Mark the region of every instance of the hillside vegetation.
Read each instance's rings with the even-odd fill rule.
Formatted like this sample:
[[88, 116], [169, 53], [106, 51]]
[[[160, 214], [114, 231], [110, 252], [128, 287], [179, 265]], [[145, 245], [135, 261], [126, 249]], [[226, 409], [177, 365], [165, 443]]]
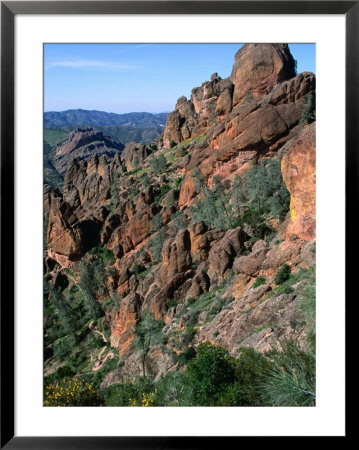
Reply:
[[78, 128], [67, 142], [59, 142], [53, 162], [64, 175], [61, 189], [48, 185], [44, 186], [44, 406], [315, 406], [315, 76], [311, 73], [296, 74], [294, 61], [287, 44], [247, 44], [236, 53], [231, 77], [223, 79], [217, 74], [192, 91], [191, 98], [179, 97], [174, 111], [168, 114], [163, 132], [158, 138], [146, 144], [132, 142], [121, 148], [97, 130]]

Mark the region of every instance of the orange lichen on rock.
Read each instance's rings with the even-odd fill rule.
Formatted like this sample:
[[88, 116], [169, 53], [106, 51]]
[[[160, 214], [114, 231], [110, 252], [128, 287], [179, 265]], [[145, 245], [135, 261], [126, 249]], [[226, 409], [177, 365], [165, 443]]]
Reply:
[[311, 240], [315, 237], [316, 187], [316, 155], [315, 148], [316, 142], [315, 123], [305, 127], [302, 132], [294, 142], [288, 153], [283, 157], [281, 167], [284, 181], [291, 195], [290, 206], [290, 210], [291, 220], [287, 229], [286, 236], [288, 239], [291, 235], [295, 235], [304, 240]]

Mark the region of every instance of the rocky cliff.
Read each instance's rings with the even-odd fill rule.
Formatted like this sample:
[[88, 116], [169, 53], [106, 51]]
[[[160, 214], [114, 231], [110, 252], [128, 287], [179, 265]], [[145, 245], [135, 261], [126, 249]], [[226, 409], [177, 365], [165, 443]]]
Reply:
[[[311, 73], [296, 74], [294, 61], [287, 44], [247, 44], [237, 52], [231, 76], [223, 80], [217, 73], [199, 87], [192, 89], [191, 98], [179, 97], [174, 111], [169, 114], [162, 137], [150, 145], [128, 144], [124, 149], [110, 145], [100, 136], [95, 156], [87, 157], [94, 138], [92, 130], [77, 130], [57, 149], [55, 158], [59, 171], [66, 170], [62, 192], [45, 185], [44, 194], [46, 236], [45, 273], [51, 290], [58, 285], [63, 299], [81, 310], [91, 296], [103, 312], [96, 317], [98, 328], [108, 332], [108, 344], [119, 360], [118, 365], [101, 379], [101, 388], [131, 380], [140, 375], [150, 374], [155, 380], [184, 367], [179, 356], [205, 342], [221, 345], [234, 357], [240, 356], [240, 348], [252, 348], [262, 353], [289, 339], [294, 339], [304, 351], [308, 346], [306, 338], [308, 327], [301, 311], [302, 291], [315, 264], [315, 76]], [[160, 327], [161, 340], [152, 339], [146, 348], [140, 338], [141, 325], [149, 314]], [[56, 358], [49, 356], [45, 366], [48, 374], [57, 369]], [[89, 294], [84, 286], [84, 279], [89, 270], [93, 276]], [[48, 355], [52, 354], [55, 342], [48, 338]], [[282, 280], [278, 274], [287, 271]], [[98, 358], [93, 351], [90, 358]]]

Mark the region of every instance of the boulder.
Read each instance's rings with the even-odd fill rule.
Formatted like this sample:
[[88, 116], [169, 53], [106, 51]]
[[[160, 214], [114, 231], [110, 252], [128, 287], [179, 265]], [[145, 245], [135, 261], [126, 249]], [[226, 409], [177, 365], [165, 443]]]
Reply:
[[163, 146], [170, 147], [172, 141], [177, 144], [192, 137], [192, 129], [194, 129], [197, 120], [192, 101], [183, 96], [177, 100], [175, 111], [168, 114], [165, 127], [163, 134]]
[[146, 157], [150, 155], [151, 151], [148, 147], [135, 142], [129, 142], [125, 147], [123, 151], [121, 156], [125, 163], [127, 171], [131, 171], [135, 169], [135, 163], [137, 162], [138, 165], [141, 165]]
[[223, 237], [217, 242], [213, 244], [208, 256], [209, 266], [208, 275], [211, 281], [211, 282], [218, 281], [223, 279], [227, 269], [231, 268], [235, 257], [238, 256], [243, 248], [245, 242], [249, 237], [242, 228], [238, 227], [239, 228], [227, 231]]
[[141, 302], [140, 296], [136, 293], [131, 293], [121, 300], [119, 311], [113, 314], [112, 321], [110, 342], [112, 347], [118, 347], [120, 356], [125, 353], [128, 347], [132, 345], [135, 334], [135, 327], [138, 319]]
[[263, 241], [259, 241], [253, 246], [252, 251], [249, 255], [243, 256], [236, 258], [233, 264], [233, 271], [238, 274], [241, 273], [248, 275], [252, 277], [257, 276], [262, 267], [262, 264], [268, 251], [266, 243]]
[[205, 271], [199, 268], [196, 273], [192, 280], [191, 286], [190, 287], [186, 294], [186, 299], [193, 298], [195, 299], [199, 297], [202, 293], [207, 292], [208, 292], [210, 285], [210, 281], [209, 277]]
[[289, 50], [288, 44], [262, 44], [246, 44], [236, 53], [234, 64], [230, 78], [234, 85], [233, 100], [234, 105], [244, 102], [250, 93], [249, 98], [257, 101], [269, 93], [274, 86], [295, 76], [295, 62]]
[[162, 281], [170, 281], [175, 275], [185, 271], [190, 268], [192, 263], [191, 254], [191, 245], [190, 234], [188, 230], [179, 230], [175, 238], [173, 239], [167, 239], [162, 250], [162, 266], [160, 276]]

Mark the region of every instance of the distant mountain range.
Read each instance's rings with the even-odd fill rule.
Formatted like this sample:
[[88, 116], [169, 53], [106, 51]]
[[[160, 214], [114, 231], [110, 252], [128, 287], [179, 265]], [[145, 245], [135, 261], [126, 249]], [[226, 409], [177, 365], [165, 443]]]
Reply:
[[49, 128], [54, 129], [66, 127], [70, 127], [71, 128], [85, 125], [95, 127], [108, 127], [106, 126], [145, 128], [164, 128], [166, 121], [167, 113], [161, 113], [155, 114], [144, 112], [138, 112], [119, 114], [93, 110], [74, 109], [60, 112], [54, 111], [49, 111], [44, 113], [44, 128]]

